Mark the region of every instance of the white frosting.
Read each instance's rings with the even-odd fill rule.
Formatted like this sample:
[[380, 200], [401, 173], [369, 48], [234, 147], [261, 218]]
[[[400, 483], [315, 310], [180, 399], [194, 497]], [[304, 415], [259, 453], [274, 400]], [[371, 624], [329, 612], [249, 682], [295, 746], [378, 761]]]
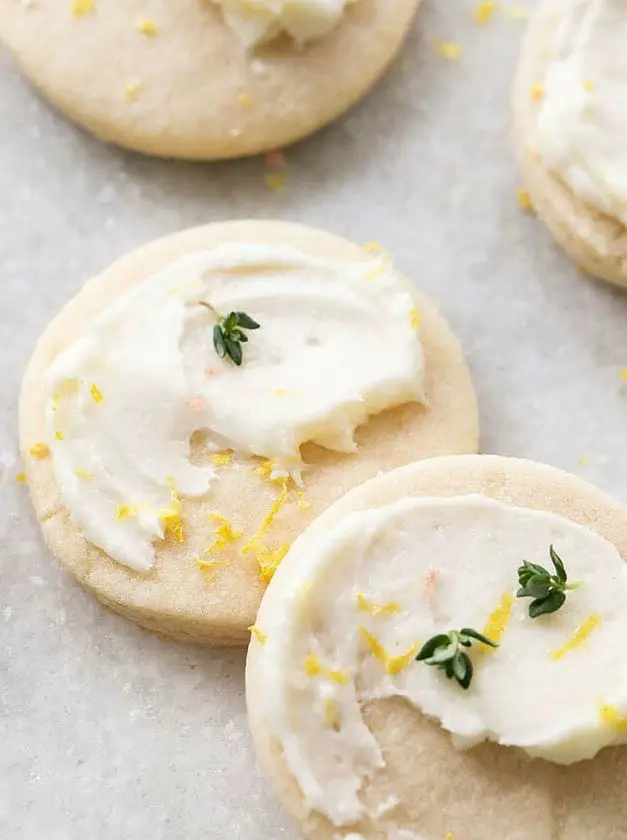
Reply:
[[298, 43], [303, 44], [325, 35], [338, 25], [347, 5], [358, 0], [215, 0], [221, 7], [225, 21], [247, 48], [272, 40], [282, 32], [286, 33]]
[[627, 7], [623, 0], [561, 0], [558, 23], [545, 78], [537, 81], [543, 82], [544, 94], [539, 104], [536, 127], [535, 147], [545, 166], [560, 176], [580, 200], [627, 224], [627, 109], [624, 104], [627, 87]]
[[[505, 505], [478, 495], [448, 499], [408, 499], [384, 508], [355, 513], [313, 538], [306, 534], [293, 545], [264, 598], [257, 623], [268, 639], [257, 652], [258, 697], [271, 730], [281, 742], [287, 763], [310, 806], [328, 816], [336, 826], [349, 826], [367, 816], [378, 823], [382, 803], [374, 803], [377, 770], [384, 766], [383, 750], [362, 719], [362, 702], [399, 695], [442, 724], [458, 748], [469, 748], [486, 739], [525, 750], [531, 755], [564, 764], [592, 757], [604, 746], [627, 741], [627, 658], [624, 642], [627, 632], [627, 569], [616, 548], [592, 531], [555, 515]], [[414, 661], [418, 647], [434, 635], [469, 626], [501, 640], [495, 652], [476, 644], [471, 650], [475, 676], [467, 692], [436, 668]], [[552, 568], [547, 553], [551, 543], [563, 558], [570, 580], [581, 582], [557, 613], [532, 620], [528, 616], [529, 599], [515, 599], [518, 567], [524, 559]], [[367, 778], [375, 777], [366, 802], [359, 794]], [[378, 656], [370, 639], [382, 646]]]
[[[215, 467], [190, 463], [190, 437], [196, 432], [204, 433], [209, 451], [232, 449], [244, 456], [263, 456], [297, 477], [302, 464], [299, 448], [307, 440], [340, 452], [355, 452], [354, 431], [369, 415], [406, 402], [422, 400], [423, 352], [418, 332], [412, 324], [413, 298], [404, 280], [392, 270], [386, 259], [367, 255], [353, 262], [325, 260], [288, 247], [234, 243], [178, 260], [132, 287], [87, 325], [83, 334], [56, 358], [45, 376], [48, 439], [59, 489], [73, 519], [88, 539], [120, 562], [140, 571], [151, 568], [154, 558], [153, 540], [163, 538], [168, 516], [176, 516], [177, 496], [203, 496], [210, 488]], [[250, 332], [242, 367], [218, 358], [212, 344], [213, 315], [197, 303], [207, 300], [221, 312], [245, 311], [259, 322], [262, 328]]]

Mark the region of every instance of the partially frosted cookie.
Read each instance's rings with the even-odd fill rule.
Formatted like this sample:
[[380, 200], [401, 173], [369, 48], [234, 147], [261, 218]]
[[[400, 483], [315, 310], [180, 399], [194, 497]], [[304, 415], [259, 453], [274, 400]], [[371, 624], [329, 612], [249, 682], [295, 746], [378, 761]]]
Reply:
[[383, 470], [436, 454], [477, 451], [477, 411], [473, 387], [457, 341], [431, 303], [394, 269], [387, 253], [364, 249], [326, 233], [285, 223], [241, 222], [207, 226], [160, 240], [126, 257], [88, 284], [51, 324], [39, 344], [25, 378], [21, 403], [21, 445], [31, 493], [46, 540], [56, 557], [101, 601], [145, 626], [180, 639], [209, 644], [245, 643], [265, 587], [294, 537], [319, 513], [350, 488]]
[[530, 23], [524, 43], [515, 89], [515, 133], [523, 168], [524, 181], [534, 208], [572, 259], [587, 273], [622, 286], [627, 285], [627, 145], [627, 110], [624, 105], [627, 82], [627, 58], [624, 47], [627, 30], [627, 7], [619, 0], [543, 0]]
[[370, 89], [398, 53], [420, 0], [254, 0], [129, 0], [114, 3], [103, 0], [0, 0], [0, 36], [34, 85], [72, 119], [102, 139], [151, 155], [195, 159], [228, 158], [276, 150], [309, 134], [341, 115]]
[[453, 456], [412, 464], [373, 479], [336, 502], [296, 540], [264, 596], [248, 658], [247, 694], [250, 722], [259, 760], [283, 803], [296, 818], [308, 840], [484, 840], [488, 837], [522, 840], [582, 840], [623, 837], [627, 818], [627, 659], [624, 642], [627, 627], [627, 510], [593, 486], [551, 467], [493, 456]]

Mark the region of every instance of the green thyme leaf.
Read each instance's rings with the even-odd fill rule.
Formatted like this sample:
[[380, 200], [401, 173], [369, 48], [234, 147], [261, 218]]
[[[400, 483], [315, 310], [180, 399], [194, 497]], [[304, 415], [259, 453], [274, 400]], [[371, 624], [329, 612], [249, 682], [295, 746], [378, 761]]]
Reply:
[[424, 664], [440, 668], [448, 679], [455, 679], [460, 686], [465, 690], [470, 686], [474, 671], [471, 659], [463, 648], [470, 648], [475, 640], [495, 648], [499, 645], [472, 628], [463, 628], [458, 631], [452, 631], [447, 634], [439, 634], [426, 641], [415, 660], [424, 662]]
[[223, 316], [213, 305], [205, 301], [199, 301], [199, 305], [209, 310], [216, 320], [213, 330], [213, 342], [216, 353], [221, 359], [228, 358], [237, 366], [241, 366], [243, 359], [243, 351], [241, 345], [247, 343], [250, 339], [243, 330], [255, 330], [261, 328], [259, 324], [245, 312], [230, 312], [227, 316]]
[[516, 594], [516, 598], [529, 597], [533, 599], [529, 607], [529, 615], [532, 619], [547, 614], [555, 612], [562, 607], [566, 599], [566, 591], [577, 588], [578, 584], [567, 584], [568, 577], [563, 562], [551, 544], [549, 548], [549, 555], [555, 569], [555, 576], [542, 566], [526, 561], [518, 568], [518, 581], [520, 587]]

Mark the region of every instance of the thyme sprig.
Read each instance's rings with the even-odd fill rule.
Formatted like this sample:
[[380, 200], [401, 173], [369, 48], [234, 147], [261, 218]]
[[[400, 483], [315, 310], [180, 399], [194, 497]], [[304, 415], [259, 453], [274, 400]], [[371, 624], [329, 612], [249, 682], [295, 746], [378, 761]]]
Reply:
[[426, 642], [416, 657], [416, 661], [421, 661], [428, 665], [437, 667], [444, 670], [447, 678], [456, 680], [459, 685], [465, 690], [470, 686], [474, 671], [472, 663], [464, 648], [470, 648], [474, 641], [478, 641], [496, 649], [499, 645], [472, 628], [463, 628], [458, 631], [451, 631], [447, 634], [440, 634], [433, 637]]
[[242, 344], [250, 340], [243, 330], [255, 330], [260, 328], [260, 324], [246, 313], [239, 311], [232, 311], [224, 317], [214, 306], [207, 302], [200, 300], [199, 304], [209, 310], [217, 321], [213, 329], [213, 340], [214, 348], [219, 358], [223, 359], [229, 357], [237, 366], [241, 366], [243, 359], [243, 353]]
[[529, 606], [529, 615], [532, 619], [542, 615], [555, 612], [562, 607], [566, 599], [566, 591], [576, 589], [580, 584], [576, 583], [568, 584], [568, 577], [562, 560], [555, 550], [552, 544], [549, 548], [549, 554], [555, 570], [554, 576], [543, 566], [525, 561], [518, 571], [519, 588], [516, 594], [516, 598], [529, 597], [534, 599]]

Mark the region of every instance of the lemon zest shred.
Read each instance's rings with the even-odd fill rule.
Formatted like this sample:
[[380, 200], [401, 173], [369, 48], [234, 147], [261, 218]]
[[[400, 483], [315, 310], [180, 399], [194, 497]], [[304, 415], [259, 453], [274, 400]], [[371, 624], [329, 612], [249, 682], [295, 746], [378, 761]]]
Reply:
[[590, 81], [583, 81], [582, 84], [583, 89], [587, 91], [588, 92], [594, 92], [596, 89], [596, 85], [594, 82]]
[[448, 60], [457, 60], [460, 56], [462, 52], [462, 47], [458, 44], [454, 42], [438, 41], [436, 44], [436, 51], [444, 58]]
[[327, 669], [323, 672], [328, 678], [340, 685], [347, 685], [349, 682], [349, 678], [345, 671], [338, 669]]
[[124, 92], [124, 96], [127, 102], [132, 102], [136, 101], [141, 90], [143, 86], [141, 81], [137, 79], [130, 81], [125, 85]]
[[499, 8], [499, 4], [491, 0], [483, 0], [485, 1], [480, 3], [473, 9], [473, 16], [476, 22], [480, 24], [486, 24], [491, 20], [493, 15]]
[[380, 256], [380, 260], [376, 267], [367, 272], [366, 277], [367, 280], [373, 280], [382, 275], [387, 270], [388, 270], [392, 262], [390, 253], [384, 246], [377, 242], [373, 241], [370, 241], [363, 244], [362, 248], [369, 253], [375, 255]]
[[620, 380], [624, 383], [627, 383], [627, 366], [624, 366], [619, 368], [619, 376]]
[[95, 5], [94, 0], [74, 0], [71, 11], [72, 17], [77, 18], [89, 13], [95, 11]]
[[529, 193], [525, 188], [519, 188], [517, 192], [517, 200], [519, 207], [523, 210], [527, 212], [533, 212], [533, 207]]
[[226, 450], [224, 451], [215, 453], [211, 455], [212, 461], [218, 466], [225, 466], [229, 465], [233, 462], [233, 458], [234, 454], [232, 450]]
[[216, 524], [216, 538], [210, 550], [224, 550], [239, 540], [244, 533], [235, 531], [229, 520], [218, 512], [214, 512], [210, 514], [210, 520]]
[[328, 726], [338, 732], [340, 728], [340, 716], [338, 704], [334, 698], [327, 698], [324, 703], [324, 718]]
[[399, 604], [393, 601], [382, 605], [377, 605], [367, 599], [362, 593], [357, 593], [357, 599], [359, 610], [367, 612], [376, 617], [388, 616], [399, 612], [401, 608]]
[[19, 483], [26, 483], [26, 476], [24, 472], [21, 472], [16, 475], [16, 481]]
[[372, 634], [364, 627], [360, 625], [359, 630], [362, 637], [369, 646], [372, 653], [383, 665], [387, 667], [389, 657], [386, 651], [373, 634]]
[[41, 460], [49, 456], [50, 450], [47, 444], [43, 442], [38, 442], [33, 445], [29, 450], [29, 455], [33, 458]]
[[180, 543], [184, 541], [183, 525], [181, 517], [181, 505], [180, 500], [174, 485], [174, 479], [170, 476], [166, 479], [171, 488], [171, 507], [159, 510], [159, 517], [161, 518], [164, 531], [164, 538], [171, 536]]
[[304, 668], [306, 674], [310, 677], [314, 677], [319, 675], [322, 671], [322, 666], [319, 659], [315, 656], [311, 654], [305, 659]]
[[94, 474], [88, 471], [79, 468], [79, 469], [74, 470], [74, 475], [78, 478], [84, 480], [90, 480], [94, 478]]
[[143, 18], [138, 21], [137, 26], [139, 32], [145, 36], [150, 38], [155, 37], [158, 33], [158, 29], [156, 23], [152, 20], [147, 18]]
[[573, 635], [562, 647], [550, 652], [550, 658], [557, 661], [563, 658], [566, 654], [575, 649], [584, 645], [589, 637], [600, 624], [601, 618], [600, 613], [593, 613], [576, 629]]
[[[511, 618], [514, 599], [511, 593], [507, 592], [501, 596], [498, 606], [491, 613], [483, 629], [482, 634], [496, 643], [500, 643], [502, 637]], [[485, 644], [481, 643], [477, 650], [478, 653], [487, 654], [493, 653], [495, 649]]]
[[96, 404], [100, 404], [104, 400], [104, 396], [98, 387], [94, 383], [90, 390], [90, 394], [92, 399]]
[[539, 101], [543, 99], [545, 95], [545, 87], [541, 84], [534, 84], [531, 88], [530, 94], [532, 101]]
[[409, 315], [410, 328], [417, 329], [421, 325], [422, 317], [420, 311], [416, 308], [411, 308]]
[[266, 186], [273, 191], [278, 192], [282, 190], [286, 185], [288, 178], [288, 171], [280, 171], [278, 172], [266, 172], [264, 175], [264, 181]]
[[259, 566], [259, 571], [260, 579], [264, 582], [269, 583], [288, 551], [290, 547], [289, 542], [276, 549], [272, 550], [260, 543], [255, 559]]
[[311, 507], [311, 503], [308, 500], [304, 491], [302, 490], [297, 490], [297, 507], [300, 509], [307, 509]]
[[251, 637], [253, 637], [262, 645], [266, 644], [267, 638], [267, 634], [260, 629], [257, 625], [253, 625], [248, 628], [248, 631], [251, 633]]
[[59, 430], [54, 433], [54, 438], [59, 441], [63, 441], [64, 437], [63, 433]]
[[613, 729], [618, 732], [627, 732], [627, 716], [620, 713], [616, 707], [610, 704], [603, 704], [600, 708], [600, 717], [601, 723]]
[[420, 647], [416, 641], [406, 653], [395, 656], [391, 656], [374, 636], [365, 627], [360, 626], [359, 631], [363, 639], [365, 640], [374, 656], [384, 665], [386, 672], [391, 675], [396, 675], [402, 671], [413, 659]]
[[195, 558], [195, 562], [200, 571], [209, 576], [215, 573], [218, 567], [228, 565], [228, 561], [209, 558], [199, 556]]
[[116, 521], [124, 521], [137, 515], [138, 511], [138, 506], [135, 504], [128, 504], [118, 503], [116, 507], [114, 517]]
[[248, 109], [252, 106], [253, 100], [249, 93], [244, 92], [240, 92], [237, 97], [237, 101], [240, 107], [244, 109]]

